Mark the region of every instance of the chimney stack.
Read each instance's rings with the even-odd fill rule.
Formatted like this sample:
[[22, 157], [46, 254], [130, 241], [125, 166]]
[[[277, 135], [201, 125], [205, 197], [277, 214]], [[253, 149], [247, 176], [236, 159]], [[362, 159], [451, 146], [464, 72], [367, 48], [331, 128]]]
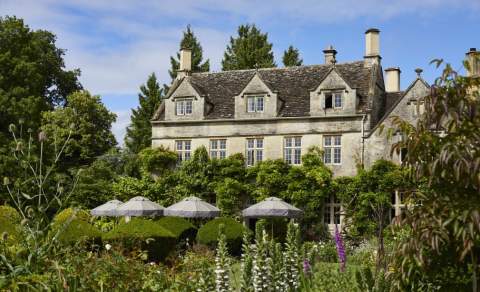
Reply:
[[399, 92], [400, 90], [400, 75], [401, 71], [400, 68], [396, 67], [391, 67], [393, 68], [389, 68], [385, 69], [386, 76], [385, 87], [385, 91], [388, 92]]
[[180, 51], [180, 60], [179, 69], [177, 72], [177, 78], [182, 78], [189, 75], [192, 69], [191, 66], [191, 61], [192, 57], [191, 54], [191, 49], [187, 48], [182, 48]]
[[480, 51], [477, 51], [476, 48], [470, 48], [469, 52], [466, 53], [467, 59], [468, 65], [469, 63], [469, 68], [467, 76], [472, 77], [480, 77]]
[[380, 64], [381, 57], [380, 54], [380, 47], [379, 38], [380, 30], [379, 30], [375, 28], [369, 28], [365, 33], [365, 49], [366, 47], [365, 55], [364, 60], [365, 58], [365, 64], [368, 68], [374, 64]]
[[330, 65], [336, 63], [336, 57], [337, 51], [332, 47], [334, 46], [330, 45], [324, 50], [323, 51], [325, 59], [325, 64]]

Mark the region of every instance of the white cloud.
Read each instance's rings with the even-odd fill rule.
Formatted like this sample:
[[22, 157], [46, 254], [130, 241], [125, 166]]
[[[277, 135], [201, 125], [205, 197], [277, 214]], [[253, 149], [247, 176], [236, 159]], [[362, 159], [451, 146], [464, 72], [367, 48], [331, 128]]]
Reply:
[[[321, 0], [280, 0], [260, 1], [238, 0], [225, 1], [219, 0], [187, 0], [183, 1], [173, 0], [116, 1], [98, 0], [65, 1], [61, 0], [0, 0], [0, 14], [5, 15], [17, 15], [33, 28], [51, 30], [58, 35], [58, 46], [67, 49], [66, 60], [68, 67], [82, 69], [81, 83], [93, 93], [104, 95], [130, 95], [135, 96], [140, 84], [144, 83], [148, 75], [154, 71], [161, 82], [168, 82], [169, 57], [177, 52], [181, 33], [187, 23], [191, 23], [204, 49], [204, 56], [211, 59], [211, 70], [219, 70], [223, 52], [230, 36], [239, 23], [252, 22], [288, 29], [291, 25], [333, 23], [365, 17], [380, 19], [392, 18], [402, 14], [427, 15], [438, 9], [470, 8], [480, 10], [480, 1], [453, 0], [345, 0], [341, 1]], [[116, 113], [120, 116], [114, 128], [117, 139], [122, 143], [126, 125], [128, 125], [130, 110]]]
[[130, 110], [126, 111], [116, 111], [117, 118], [116, 122], [112, 125], [112, 131], [116, 138], [118, 145], [122, 147], [124, 146], [124, 138], [126, 133], [126, 129], [127, 127], [130, 123], [130, 118], [131, 112]]

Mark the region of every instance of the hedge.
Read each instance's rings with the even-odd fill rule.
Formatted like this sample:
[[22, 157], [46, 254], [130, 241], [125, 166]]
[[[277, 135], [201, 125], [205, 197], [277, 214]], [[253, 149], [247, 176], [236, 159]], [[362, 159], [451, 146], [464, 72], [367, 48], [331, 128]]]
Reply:
[[4, 206], [0, 206], [0, 236], [6, 236], [7, 239], [7, 243], [11, 243], [13, 244], [19, 241], [21, 236], [21, 232], [20, 225], [21, 217], [19, 213], [13, 208], [7, 205], [2, 205]]
[[242, 241], [244, 232], [250, 232], [248, 228], [245, 227], [240, 223], [231, 218], [217, 218], [202, 226], [198, 231], [197, 236], [197, 242], [211, 247], [213, 248], [216, 247], [218, 239], [218, 233], [219, 227], [222, 223], [225, 227], [224, 229], [227, 241], [227, 246], [231, 254], [236, 255], [240, 254], [241, 250]]
[[164, 217], [157, 221], [158, 225], [159, 224], [163, 227], [168, 230], [176, 237], [178, 241], [187, 239], [187, 238], [191, 241], [195, 239], [195, 237], [197, 230], [195, 226], [187, 220], [183, 218], [177, 217]]
[[73, 244], [78, 242], [101, 243], [101, 232], [89, 223], [91, 218], [90, 214], [86, 210], [70, 208], [67, 208], [58, 213], [53, 220], [51, 230], [51, 235], [54, 236], [58, 235], [57, 240], [63, 244]]
[[148, 259], [151, 261], [159, 261], [165, 259], [175, 248], [176, 238], [173, 233], [156, 222], [151, 220], [139, 218], [133, 218], [131, 221], [117, 225], [113, 230], [103, 235], [103, 240], [121, 243], [126, 249], [134, 249], [140, 246], [140, 248], [148, 252]]

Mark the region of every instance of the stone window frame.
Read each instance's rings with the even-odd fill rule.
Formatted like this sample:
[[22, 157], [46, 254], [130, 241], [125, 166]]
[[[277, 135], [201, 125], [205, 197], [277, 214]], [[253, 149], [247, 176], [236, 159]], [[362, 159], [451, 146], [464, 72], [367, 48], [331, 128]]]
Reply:
[[341, 216], [342, 211], [342, 207], [341, 202], [337, 197], [336, 195], [331, 194], [327, 198], [326, 197], [324, 202], [323, 219], [324, 224], [330, 225], [334, 225], [336, 224], [341, 225], [343, 221], [343, 216]]
[[223, 159], [227, 157], [227, 139], [210, 139], [210, 144], [209, 142], [210, 148], [210, 152], [209, 150], [210, 158], [213, 159]]
[[300, 165], [301, 163], [302, 149], [302, 136], [286, 136], [288, 137], [284, 137], [283, 148], [283, 157], [285, 162], [290, 165]]
[[[187, 98], [176, 98], [174, 102], [175, 102], [175, 115], [178, 116], [183, 116], [192, 115], [193, 111], [193, 98], [189, 97]], [[179, 113], [179, 109], [180, 107], [181, 111]]]
[[390, 219], [392, 220], [397, 217], [401, 215], [406, 206], [405, 201], [406, 196], [406, 192], [401, 190], [397, 190], [391, 193], [391, 202]]
[[[342, 163], [342, 135], [325, 135], [322, 137], [323, 141], [324, 159], [324, 163], [327, 165], [341, 165]], [[336, 162], [336, 158], [337, 153], [339, 158], [338, 162]], [[328, 139], [331, 142], [327, 143]], [[339, 143], [336, 142], [339, 141]]]
[[[265, 100], [266, 95], [262, 94], [250, 94], [245, 96], [246, 100], [246, 112], [249, 113], [263, 113], [265, 110]], [[259, 105], [260, 105], [259, 101], [261, 100], [261, 110], [259, 110]], [[249, 101], [253, 100], [253, 101], [252, 105]], [[250, 105], [254, 106], [251, 110]]]
[[[245, 143], [246, 153], [245, 158], [246, 156], [246, 165], [249, 166], [254, 166], [255, 164], [264, 160], [264, 146], [265, 146], [264, 142], [265, 142], [263, 137], [253, 137], [249, 138], [246, 138]], [[258, 142], [261, 141], [261, 143]]]
[[175, 140], [175, 151], [177, 154], [177, 161], [178, 163], [182, 163], [183, 161], [187, 161], [191, 159], [192, 148], [191, 145], [192, 140]]
[[[344, 90], [325, 90], [322, 92], [324, 100], [323, 102], [324, 104], [323, 106], [324, 110], [339, 110], [343, 109], [344, 105]], [[331, 107], [327, 107], [327, 96], [330, 96], [331, 100]], [[340, 106], [337, 106], [337, 97], [339, 97], [340, 102]]]

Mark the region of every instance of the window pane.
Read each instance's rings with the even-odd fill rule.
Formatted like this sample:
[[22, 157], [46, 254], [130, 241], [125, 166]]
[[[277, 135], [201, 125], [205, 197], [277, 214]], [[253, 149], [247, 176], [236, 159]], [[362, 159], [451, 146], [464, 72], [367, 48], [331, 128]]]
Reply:
[[326, 164], [330, 164], [332, 163], [331, 158], [331, 148], [325, 148], [324, 151], [324, 163]]
[[331, 144], [331, 136], [325, 136], [324, 139], [324, 145], [326, 146], [330, 146]]
[[257, 138], [256, 143], [257, 148], [263, 148], [263, 139], [258, 139]]
[[247, 139], [247, 148], [249, 149], [253, 149], [254, 147], [254, 141], [255, 143], [254, 139]]
[[186, 151], [184, 157], [185, 155], [185, 160], [188, 161], [186, 160], [190, 160], [190, 151]]
[[184, 115], [183, 101], [177, 101], [176, 104], [176, 114], [179, 115]]
[[255, 112], [255, 101], [254, 97], [248, 97], [247, 100], [247, 111], [250, 112]]
[[187, 150], [191, 150], [191, 141], [189, 140], [185, 141], [184, 142], [184, 149]]
[[259, 162], [263, 161], [263, 150], [257, 150], [256, 153], [256, 161]]
[[226, 140], [220, 140], [219, 150], [220, 149], [226, 149]]
[[211, 140], [211, 149], [215, 150], [216, 148], [217, 150], [217, 142], [219, 141], [215, 140]]
[[340, 207], [335, 206], [334, 209], [334, 224], [340, 224]]
[[285, 138], [285, 146], [288, 147], [292, 147], [292, 138]]
[[191, 114], [192, 112], [192, 100], [189, 100], [185, 101], [185, 114]]
[[294, 164], [300, 164], [301, 162], [301, 149], [295, 149]]
[[327, 224], [331, 224], [330, 205], [325, 205], [324, 210], [324, 223]]
[[212, 151], [211, 150], [210, 155], [212, 159], [214, 158], [217, 158], [217, 151]]
[[178, 150], [182, 150], [183, 143], [181, 142], [183, 141], [176, 141], [176, 149]]
[[335, 136], [334, 138], [334, 142], [336, 146], [340, 146], [341, 144], [341, 136]]
[[292, 149], [290, 149], [286, 148], [284, 151], [285, 162], [288, 164], [292, 164]]
[[247, 165], [251, 166], [252, 165], [254, 164], [254, 150], [248, 150], [247, 153]]
[[342, 107], [342, 94], [340, 93], [336, 93], [335, 96], [335, 107]]
[[301, 137], [295, 137], [295, 146], [297, 147], [301, 147]]
[[222, 159], [226, 158], [226, 151], [220, 151], [219, 153], [220, 155], [218, 156]]
[[264, 98], [262, 97], [257, 97], [257, 104], [256, 111], [259, 112], [263, 112], [264, 106]]
[[328, 109], [333, 107], [332, 95], [331, 93], [327, 93], [326, 95], [325, 93], [325, 108]]
[[341, 148], [334, 148], [334, 163], [338, 164], [341, 163]]

